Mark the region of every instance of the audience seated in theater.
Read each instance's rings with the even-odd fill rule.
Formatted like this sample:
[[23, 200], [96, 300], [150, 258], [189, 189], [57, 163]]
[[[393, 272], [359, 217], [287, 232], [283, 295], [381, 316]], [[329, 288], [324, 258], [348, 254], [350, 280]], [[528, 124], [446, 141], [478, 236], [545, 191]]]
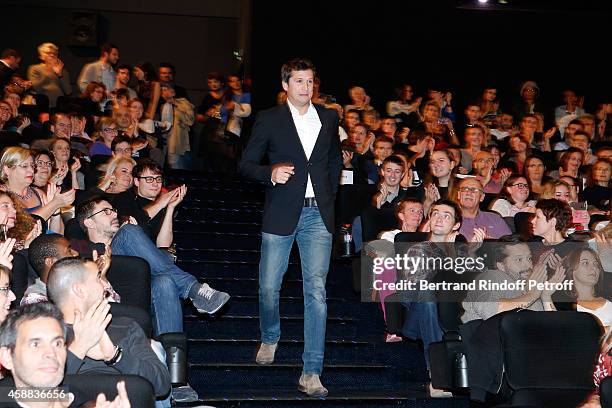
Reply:
[[77, 218], [80, 225], [87, 234], [87, 242], [81, 243], [72, 243], [82, 256], [91, 256], [92, 250], [97, 250], [98, 254], [104, 253], [106, 244], [110, 246], [113, 254], [118, 255], [138, 256], [146, 260], [151, 268], [152, 284], [152, 299], [156, 321], [157, 333], [182, 332], [182, 307], [180, 299], [190, 299], [197, 310], [202, 313], [215, 313], [229, 300], [229, 294], [215, 290], [205, 283], [200, 284], [194, 276], [177, 267], [167, 253], [157, 248], [140, 226], [134, 224], [136, 220], [132, 218], [121, 226], [117, 217], [117, 210], [107, 201], [101, 198], [93, 198], [80, 206], [77, 210]]
[[571, 189], [569, 185], [565, 182], [560, 180], [550, 180], [544, 183], [542, 192], [539, 196], [539, 200], [550, 199], [556, 199], [569, 204], [571, 200]]
[[[487, 281], [493, 283], [514, 283], [518, 281], [531, 280], [537, 282], [561, 283], [565, 278], [565, 270], [558, 255], [549, 253], [539, 259], [539, 263], [534, 266], [532, 262], [532, 255], [528, 243], [524, 242], [517, 236], [510, 235], [501, 238], [494, 249], [495, 269], [485, 271], [478, 276], [477, 281]], [[492, 316], [512, 309], [527, 309], [535, 311], [552, 311], [556, 310], [551, 297], [555, 290], [539, 290], [535, 287], [531, 288], [527, 285], [525, 290], [511, 289], [501, 290], [481, 290], [469, 291], [465, 299], [462, 303], [465, 312], [461, 317], [463, 323], [478, 319], [486, 320]], [[551, 278], [547, 278], [547, 266], [555, 271]]]
[[[70, 177], [64, 177], [60, 185], [63, 192], [71, 189], [85, 190], [85, 179], [83, 173], [79, 171], [81, 168], [81, 162], [78, 157], [71, 158], [71, 149], [69, 139], [57, 138], [52, 141], [50, 148], [50, 152], [52, 153], [55, 160], [54, 167], [58, 174], [62, 174], [66, 175], [70, 172]], [[72, 159], [72, 163], [68, 162]]]
[[48, 97], [50, 109], [55, 107], [58, 97], [64, 96], [72, 94], [72, 88], [68, 72], [59, 56], [59, 49], [54, 43], [43, 43], [38, 48], [38, 52], [39, 58], [42, 62], [40, 64], [32, 65], [28, 68], [28, 78], [32, 84], [32, 88], [36, 93], [43, 94]]
[[46, 191], [31, 186], [34, 176], [35, 163], [29, 150], [18, 147], [12, 147], [5, 150], [0, 161], [0, 177], [4, 183], [0, 186], [0, 190], [12, 193], [15, 201], [29, 213], [39, 216], [48, 223], [48, 228], [56, 232], [63, 232], [63, 222], [60, 216], [60, 209], [71, 204], [75, 197], [75, 190], [69, 190], [64, 193], [59, 192], [56, 186], [50, 184]]
[[[36, 280], [33, 284], [28, 287], [20, 303], [22, 305], [48, 301], [47, 290], [47, 285], [50, 269], [56, 262], [64, 258], [78, 256], [78, 252], [71, 248], [70, 243], [67, 239], [58, 234], [46, 234], [38, 237], [30, 244], [28, 251], [28, 259], [30, 264], [39, 277]], [[103, 255], [94, 257], [100, 272], [100, 279], [105, 291], [105, 296], [111, 302], [119, 302], [120, 298], [106, 278], [106, 274], [111, 264], [110, 250]]]
[[436, 139], [437, 143], [436, 148], [440, 149], [450, 145], [460, 145], [459, 140], [456, 134], [451, 120], [447, 118], [440, 119], [440, 107], [435, 101], [428, 101], [423, 105], [421, 114], [422, 120], [414, 127], [413, 131], [422, 130], [431, 133]]
[[397, 99], [393, 101], [389, 101], [387, 104], [387, 114], [392, 117], [398, 120], [403, 127], [412, 128], [419, 120], [418, 113], [419, 107], [422, 101], [422, 97], [414, 97], [414, 91], [412, 85], [404, 82], [400, 87], [396, 88], [396, 93]]
[[[118, 128], [113, 118], [107, 117], [103, 117], [97, 122], [93, 136], [94, 143], [90, 147], [89, 151], [93, 164], [97, 164], [95, 156], [112, 156], [112, 149], [111, 147], [113, 139], [118, 135]], [[106, 158], [107, 157], [100, 159], [105, 162]]]
[[131, 116], [127, 107], [118, 106], [113, 108], [112, 113], [112, 117], [118, 129], [118, 135], [126, 136], [130, 138], [133, 151], [132, 155], [134, 158], [149, 157], [150, 148], [148, 145], [148, 140], [144, 137], [138, 137], [133, 131], [135, 124]]
[[530, 193], [529, 186], [525, 177], [519, 174], [512, 174], [506, 181], [500, 193], [499, 198], [494, 201], [491, 207], [491, 210], [496, 212], [503, 217], [514, 217], [515, 214], [519, 212], [535, 212], [535, 207], [536, 201], [528, 199]]
[[565, 176], [575, 177], [577, 178], [582, 177], [582, 173], [580, 170], [583, 161], [584, 155], [583, 151], [575, 147], [569, 147], [560, 156], [558, 169], [554, 170], [548, 172], [548, 176], [555, 179]]
[[361, 122], [360, 113], [360, 111], [353, 109], [350, 110], [346, 111], [345, 110], [342, 126], [347, 134], [348, 135], [353, 127], [357, 124]]
[[573, 289], [569, 295], [576, 302], [578, 311], [590, 313], [597, 317], [605, 328], [612, 327], [612, 302], [606, 298], [604, 276], [604, 270], [599, 256], [597, 252], [590, 248], [583, 247], [578, 250], [570, 252], [566, 261], [567, 275], [567, 279], [573, 281]]
[[[499, 116], [503, 114], [502, 110], [500, 108], [500, 100], [498, 96], [498, 88], [491, 86], [484, 88], [481, 95], [476, 102], [480, 109], [480, 115], [482, 123], [489, 128], [493, 128], [499, 121]], [[499, 140], [504, 137], [498, 137]]]
[[610, 161], [612, 161], [612, 145], [608, 145], [610, 146], [602, 146], [598, 148], [595, 154], [598, 159], [604, 159]]
[[531, 220], [534, 236], [539, 245], [532, 249], [533, 255], [536, 262], [541, 255], [551, 251], [563, 258], [572, 252], [584, 246], [582, 242], [578, 242], [572, 237], [567, 235], [567, 228], [572, 218], [572, 213], [569, 206], [566, 202], [556, 199], [542, 199], [537, 202], [535, 215]]
[[490, 128], [490, 134], [495, 138], [492, 140], [496, 140], [499, 142], [503, 142], [509, 137], [517, 133], [519, 131], [514, 126], [513, 117], [510, 113], [506, 112], [502, 112], [497, 118], [494, 124]]
[[[465, 242], [465, 238], [458, 233], [462, 221], [461, 210], [457, 204], [448, 200], [439, 200], [432, 204], [426, 230], [430, 231], [427, 241], [418, 243], [409, 247], [406, 252], [407, 257], [429, 259], [437, 258], [443, 259], [449, 256], [457, 256], [455, 243]], [[405, 300], [402, 304], [408, 309], [402, 332], [404, 336], [413, 339], [419, 339], [423, 340], [425, 359], [428, 370], [430, 370], [429, 353], [429, 345], [442, 339], [442, 330], [438, 321], [438, 310], [434, 292], [418, 290], [405, 290], [403, 294]], [[417, 282], [418, 289], [420, 280], [426, 280], [432, 282], [441, 271], [425, 266], [408, 271], [404, 270], [400, 278], [409, 281]], [[449, 397], [453, 394], [433, 388], [430, 383], [427, 390], [432, 397]]]
[[564, 151], [569, 148], [572, 142], [572, 138], [577, 131], [583, 131], [583, 126], [579, 119], [573, 119], [567, 123], [567, 125], [563, 128], [559, 127], [559, 130], [563, 136], [563, 140], [554, 144], [552, 149], [555, 151]]
[[509, 136], [508, 143], [509, 150], [501, 161], [500, 167], [505, 167], [513, 169], [516, 173], [523, 173], [525, 164], [527, 157], [531, 156], [531, 149], [525, 139], [519, 135]]
[[470, 241], [476, 234], [484, 234], [483, 238], [496, 239], [511, 233], [510, 229], [498, 213], [483, 211], [478, 207], [485, 197], [483, 188], [479, 181], [474, 178], [467, 178], [461, 180], [458, 185], [457, 197], [455, 198], [456, 202], [460, 205], [462, 213], [462, 222], [459, 232]]
[[401, 232], [417, 232], [420, 225], [423, 220], [424, 213], [423, 210], [423, 204], [418, 200], [414, 198], [405, 198], [397, 203], [395, 207], [395, 215], [399, 222], [399, 228], [389, 231], [385, 231], [380, 234], [380, 239], [387, 240], [393, 243], [396, 235]]
[[173, 218], [174, 212], [187, 193], [187, 187], [182, 185], [172, 190], [162, 189], [163, 183], [163, 175], [161, 167], [154, 161], [143, 159], [133, 168], [134, 189], [127, 190], [125, 194], [121, 194], [115, 201], [120, 216], [133, 216], [145, 232], [158, 247], [165, 248], [172, 246], [173, 238]]
[[604, 159], [598, 159], [591, 167], [587, 181], [587, 186], [582, 192], [581, 199], [588, 202], [590, 206], [594, 206], [598, 210], [604, 211], [609, 213], [612, 208], [611, 202], [612, 196], [611, 178], [612, 176], [612, 162]]
[[127, 374], [141, 375], [153, 385], [157, 397], [166, 397], [170, 390], [170, 376], [167, 368], [152, 349], [150, 341], [137, 323], [132, 319], [125, 317], [114, 317], [111, 323], [110, 306], [104, 297], [105, 289], [98, 266], [95, 262], [76, 257], [69, 257], [57, 261], [51, 268], [48, 279], [47, 290], [49, 298], [61, 311], [68, 329], [75, 337], [67, 349], [66, 374], [92, 373]]
[[591, 145], [591, 139], [589, 139], [589, 135], [584, 131], [576, 131], [570, 142], [570, 147], [576, 148], [583, 152], [583, 156], [582, 165], [587, 166], [593, 164], [597, 157], [592, 154]]
[[169, 82], [174, 84], [174, 88], [176, 92], [176, 98], [182, 98], [189, 99], [187, 92], [185, 88], [176, 84], [176, 68], [172, 63], [168, 62], [161, 62], [158, 67], [157, 73], [158, 73], [157, 77], [160, 82]]
[[126, 90], [128, 100], [137, 98], [137, 93], [129, 86], [131, 75], [132, 68], [126, 64], [119, 64], [116, 69], [116, 79], [114, 88], [111, 92], [112, 95], [116, 95], [118, 90]]
[[102, 82], [93, 81], [88, 84], [77, 100], [80, 107], [83, 112], [92, 123], [96, 123], [104, 114], [103, 104], [105, 103], [107, 92], [106, 87]]
[[421, 180], [429, 173], [428, 168], [431, 155], [436, 145], [436, 142], [432, 134], [428, 132], [420, 130], [417, 130], [410, 133], [408, 137], [408, 145], [401, 146], [401, 148], [397, 149], [397, 153], [404, 155], [410, 160], [412, 166], [416, 172], [417, 176], [415, 177], [414, 184], [416, 185], [421, 184]]
[[24, 211], [13, 194], [0, 191], [0, 222], [2, 229], [6, 231], [5, 236], [15, 239], [14, 249], [15, 251], [28, 248], [30, 244], [42, 231], [41, 223], [29, 214]]
[[465, 148], [461, 149], [461, 166], [467, 174], [472, 171], [474, 155], [485, 147], [485, 132], [483, 127], [477, 124], [475, 125], [471, 125], [466, 128], [464, 134]]
[[352, 103], [344, 106], [344, 111], [347, 112], [350, 110], [367, 111], [373, 109], [370, 105], [370, 97], [366, 93], [365, 89], [359, 86], [353, 86], [349, 88], [348, 93]]
[[[189, 131], [195, 120], [195, 108], [186, 98], [176, 98], [172, 83], [161, 83], [161, 101], [160, 114], [162, 121], [173, 124], [163, 137], [167, 142], [167, 163], [172, 168], [183, 168], [184, 155], [191, 150], [189, 138]], [[227, 132], [232, 133], [228, 137], [231, 141], [225, 140], [220, 146], [229, 147], [228, 151], [221, 149], [218, 153], [223, 162], [219, 170], [233, 171], [236, 167], [233, 158], [238, 156], [239, 136], [241, 129], [241, 117], [247, 117], [250, 113], [250, 95], [234, 89], [233, 92], [227, 95], [221, 110], [222, 120]], [[229, 107], [232, 107], [231, 113]]]
[[543, 192], [543, 184], [549, 179], [545, 176], [546, 166], [543, 159], [537, 156], [530, 156], [525, 160], [524, 171], [520, 173], [523, 173], [529, 185], [529, 189], [532, 197], [535, 199]]
[[63, 138], [69, 141], [72, 131], [72, 122], [71, 117], [69, 114], [61, 112], [57, 112], [50, 116], [50, 133], [46, 132], [40, 132], [32, 142], [29, 148], [40, 150], [50, 150], [50, 146], [53, 140], [57, 138]]
[[[406, 173], [406, 166], [404, 161], [397, 155], [393, 155], [386, 158], [380, 168], [381, 179], [378, 191], [373, 198], [373, 204], [377, 209], [386, 208], [394, 208], [396, 204], [400, 202], [407, 194], [409, 190], [407, 187], [401, 184]], [[410, 185], [410, 179], [407, 184]]]
[[473, 157], [472, 171], [476, 178], [483, 186], [484, 193], [497, 194], [501, 191], [501, 185], [493, 178], [494, 170], [494, 164], [495, 160], [490, 152], [483, 150], [474, 154]]
[[[46, 389], [50, 392], [64, 380], [64, 369], [66, 365], [67, 347], [67, 328], [62, 319], [62, 313], [55, 305], [46, 302], [18, 308], [12, 311], [4, 323], [0, 327], [0, 364], [10, 370], [12, 377], [12, 386], [25, 391], [29, 389], [36, 390]], [[130, 402], [124, 381], [117, 381], [116, 387], [118, 395], [113, 401], [107, 401], [103, 393], [98, 394], [94, 401], [76, 401], [74, 392], [79, 393], [78, 387], [69, 390], [67, 395], [56, 398], [50, 398], [38, 401], [35, 405], [41, 408], [50, 408], [69, 405], [105, 407], [130, 408]], [[25, 398], [11, 397], [5, 402], [6, 406], [32, 406], [32, 399], [27, 399], [27, 393]], [[35, 350], [51, 350], [47, 353], [33, 352], [33, 343], [37, 346]], [[86, 383], [90, 382], [88, 376], [84, 376], [77, 381]]]
[[429, 163], [429, 172], [425, 173], [426, 177], [423, 184], [424, 192], [424, 212], [427, 214], [432, 203], [440, 199], [450, 199], [456, 181], [457, 163], [454, 159], [449, 150], [436, 150], [431, 153]]

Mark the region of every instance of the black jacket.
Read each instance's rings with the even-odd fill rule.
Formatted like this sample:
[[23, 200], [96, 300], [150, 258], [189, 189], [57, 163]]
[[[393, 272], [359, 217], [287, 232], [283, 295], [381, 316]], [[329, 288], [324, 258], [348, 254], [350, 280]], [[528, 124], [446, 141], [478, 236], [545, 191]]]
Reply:
[[[293, 233], [297, 225], [303, 206], [308, 176], [310, 176], [321, 216], [329, 232], [334, 232], [334, 205], [342, 164], [342, 159], [338, 134], [338, 117], [336, 112], [314, 104], [322, 125], [310, 159], [307, 159], [287, 103], [259, 113], [254, 126], [251, 137], [240, 163], [240, 174], [267, 185], [264, 209], [262, 231], [278, 235], [289, 235]], [[293, 163], [295, 173], [286, 184], [272, 184], [271, 179], [272, 165], [285, 162]], [[269, 165], [259, 164], [266, 153], [269, 159]]]

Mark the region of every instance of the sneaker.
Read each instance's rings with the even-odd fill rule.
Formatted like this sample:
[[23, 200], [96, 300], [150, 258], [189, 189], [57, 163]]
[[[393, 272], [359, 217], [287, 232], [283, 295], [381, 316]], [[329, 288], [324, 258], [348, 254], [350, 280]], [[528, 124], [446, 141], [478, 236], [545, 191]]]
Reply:
[[256, 356], [256, 363], [262, 365], [266, 365], [270, 364], [274, 362], [275, 352], [279, 343], [271, 344], [267, 344], [262, 342]]
[[212, 314], [216, 312], [230, 299], [230, 295], [224, 292], [218, 291], [212, 288], [207, 284], [203, 282], [194, 297], [189, 297], [198, 312]]
[[194, 402], [199, 400], [199, 397], [196, 391], [188, 384], [182, 386], [172, 387], [172, 399], [176, 402]]
[[452, 392], [445, 391], [441, 389], [437, 389], [433, 387], [431, 383], [428, 384], [428, 390], [427, 388], [428, 393], [431, 398], [452, 398], [453, 396]]
[[299, 380], [298, 390], [305, 393], [311, 397], [324, 397], [328, 395], [328, 390], [321, 384], [320, 380], [319, 375], [313, 374], [302, 374]]
[[385, 342], [388, 343], [400, 342], [402, 341], [402, 337], [395, 335], [396, 334], [387, 333], [385, 338]]

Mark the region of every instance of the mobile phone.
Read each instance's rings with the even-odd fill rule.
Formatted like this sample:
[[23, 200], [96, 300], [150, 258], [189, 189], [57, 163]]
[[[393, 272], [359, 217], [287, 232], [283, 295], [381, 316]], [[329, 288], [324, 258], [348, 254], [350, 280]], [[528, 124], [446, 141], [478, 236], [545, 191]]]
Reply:
[[0, 241], [4, 242], [8, 238], [7, 233], [7, 228], [6, 224], [2, 224], [0, 227]]

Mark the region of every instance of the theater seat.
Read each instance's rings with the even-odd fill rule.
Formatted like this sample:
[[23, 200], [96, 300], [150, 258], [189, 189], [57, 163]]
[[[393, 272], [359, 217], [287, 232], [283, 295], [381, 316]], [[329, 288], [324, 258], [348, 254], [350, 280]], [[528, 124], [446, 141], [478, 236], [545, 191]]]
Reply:
[[593, 382], [592, 377], [595, 363], [600, 349], [599, 345], [602, 329], [596, 318], [587, 313], [567, 311], [559, 312], [510, 313], [501, 319], [500, 330], [506, 380], [511, 390], [511, 405], [532, 405], [544, 407], [575, 407], [593, 391]]
[[612, 408], [612, 377], [608, 377], [601, 382], [600, 387], [600, 400], [602, 408]]

